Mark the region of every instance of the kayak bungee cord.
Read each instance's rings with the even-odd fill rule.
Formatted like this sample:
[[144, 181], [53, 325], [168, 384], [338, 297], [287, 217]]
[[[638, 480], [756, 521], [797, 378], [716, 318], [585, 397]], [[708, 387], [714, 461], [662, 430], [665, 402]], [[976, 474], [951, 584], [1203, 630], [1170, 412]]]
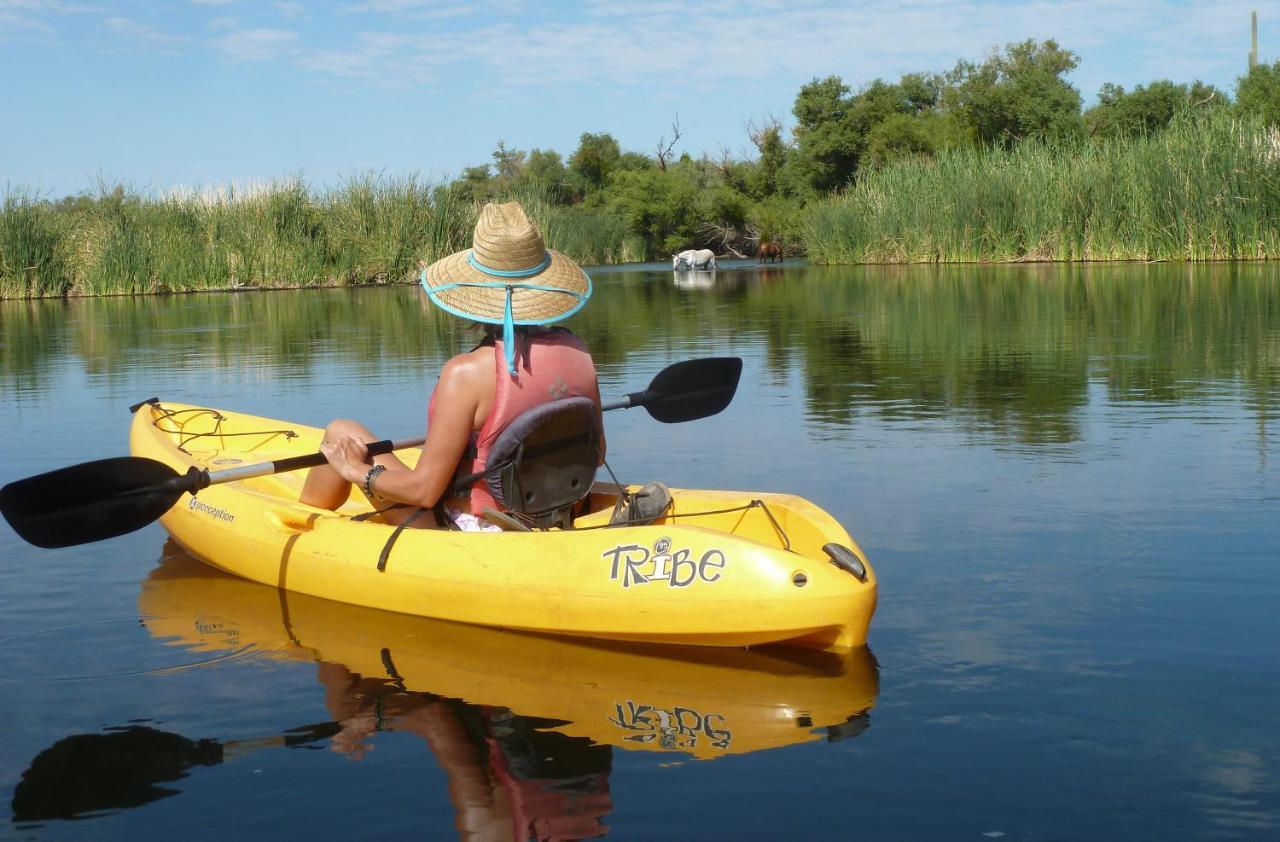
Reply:
[[[229, 433], [221, 431], [225, 416], [215, 410], [206, 408], [192, 408], [177, 410], [166, 409], [157, 403], [152, 405], [159, 414], [152, 422], [153, 426], [162, 432], [180, 437], [177, 446], [180, 451], [190, 455], [185, 446], [197, 439], [207, 437], [225, 438], [230, 437], [261, 436], [269, 438], [281, 434], [287, 439], [295, 438], [298, 434], [293, 430], [281, 429], [258, 431], [246, 431]], [[204, 415], [211, 415], [215, 422], [213, 431], [194, 433], [187, 433], [184, 426], [187, 422]], [[162, 427], [162, 422], [175, 419], [180, 415], [188, 415], [192, 417], [179, 422], [175, 420], [176, 428]]]
[[[743, 505], [720, 509], [691, 512], [678, 512], [673, 509], [664, 513], [663, 517], [671, 520], [704, 517], [741, 511], [747, 511], [754, 508], [762, 509], [783, 542], [783, 550], [791, 551], [791, 543], [789, 537], [767, 505], [762, 499], [754, 499]], [[647, 519], [627, 520], [589, 526], [574, 527], [575, 531], [587, 531], [623, 527], [633, 525]]]
[[[789, 537], [762, 499], [754, 499], [743, 505], [724, 509], [680, 514], [676, 513], [673, 503], [670, 499], [663, 508], [661, 516], [673, 519], [680, 517], [691, 518], [744, 511], [754, 508], [761, 508], [783, 541], [783, 549], [788, 552], [792, 549]], [[617, 517], [626, 505], [630, 495], [605, 459], [603, 465], [616, 486], [621, 490], [618, 501], [615, 505], [615, 515], [608, 524], [586, 527], [574, 527], [583, 531], [636, 524], [648, 518], [629, 518], [618, 521]]]

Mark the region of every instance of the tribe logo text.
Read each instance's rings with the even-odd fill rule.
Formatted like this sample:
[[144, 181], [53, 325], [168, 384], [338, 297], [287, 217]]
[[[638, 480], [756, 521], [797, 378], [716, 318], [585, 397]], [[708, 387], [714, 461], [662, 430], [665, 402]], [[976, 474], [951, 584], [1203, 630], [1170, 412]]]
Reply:
[[712, 583], [719, 581], [726, 564], [725, 554], [719, 549], [709, 549], [695, 562], [689, 549], [672, 550], [670, 538], [662, 537], [655, 542], [652, 549], [636, 544], [620, 545], [604, 552], [602, 558], [611, 559], [610, 580], [621, 582], [623, 588], [664, 581], [670, 588], [685, 588], [697, 581]]

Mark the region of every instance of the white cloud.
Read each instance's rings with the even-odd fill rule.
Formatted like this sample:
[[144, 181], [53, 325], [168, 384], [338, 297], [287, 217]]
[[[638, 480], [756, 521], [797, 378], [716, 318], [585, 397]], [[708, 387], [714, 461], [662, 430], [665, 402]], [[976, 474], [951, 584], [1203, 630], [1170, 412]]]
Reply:
[[439, 69], [454, 60], [449, 49], [452, 41], [434, 36], [417, 36], [383, 32], [360, 32], [352, 46], [341, 50], [311, 51], [297, 61], [300, 67], [337, 77], [374, 79], [387, 88], [431, 83], [439, 78]]
[[345, 6], [342, 10], [351, 13], [362, 13], [369, 12], [423, 19], [456, 17], [469, 14], [473, 11], [470, 5], [450, 1], [445, 3], [439, 0], [367, 0], [363, 2]]
[[238, 18], [230, 16], [221, 16], [212, 18], [208, 21], [207, 26], [211, 31], [224, 31], [234, 29], [238, 26], [240, 22]]
[[37, 17], [12, 10], [0, 7], [0, 41], [8, 40], [19, 30], [24, 30], [42, 32], [50, 31], [50, 26]]
[[215, 48], [232, 61], [241, 62], [269, 61], [293, 53], [299, 41], [298, 33], [288, 30], [259, 28], [236, 31], [213, 41]]
[[304, 4], [300, 2], [275, 2], [273, 5], [281, 15], [287, 19], [292, 19], [300, 17], [304, 14], [305, 8]]
[[112, 17], [104, 18], [103, 25], [112, 38], [113, 49], [129, 51], [142, 51], [171, 54], [177, 51], [178, 47], [190, 40], [186, 37], [168, 33], [153, 26], [122, 17]]
[[[1248, 25], [1248, 2], [1229, 0], [1211, 7], [1190, 9], [1172, 0], [1138, 0], [1119, 7], [1109, 0], [1065, 0], [1011, 4], [979, 1], [917, 0], [896, 4], [850, 4], [796, 0], [781, 7], [773, 0], [742, 3], [714, 2], [694, 6], [662, 0], [649, 4], [610, 0], [595, 0], [585, 7], [586, 15], [569, 21], [489, 23], [458, 38], [451, 51], [458, 63], [486, 66], [508, 82], [530, 84], [557, 82], [649, 85], [656, 91], [718, 88], [726, 84], [782, 79], [802, 82], [816, 75], [839, 74], [856, 87], [877, 77], [894, 78], [904, 72], [949, 69], [960, 58], [977, 58], [1012, 41], [1052, 38], [1085, 57], [1074, 80], [1089, 97], [1115, 68], [1088, 61], [1088, 51], [1128, 52], [1148, 79], [1168, 75], [1220, 75], [1235, 45], [1242, 63], [1246, 46], [1240, 32]], [[405, 12], [435, 5], [416, 0], [371, 0], [358, 8], [388, 12]]]
[[70, 14], [97, 11], [94, 7], [83, 4], [64, 2], [60, 0], [0, 0], [0, 42], [15, 40], [19, 32], [44, 34], [53, 32], [52, 19]]

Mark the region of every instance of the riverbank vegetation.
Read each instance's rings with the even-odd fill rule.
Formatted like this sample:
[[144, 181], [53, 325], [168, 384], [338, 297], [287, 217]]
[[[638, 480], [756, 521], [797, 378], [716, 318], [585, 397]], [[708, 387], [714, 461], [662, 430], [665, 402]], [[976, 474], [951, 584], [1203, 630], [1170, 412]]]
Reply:
[[490, 160], [445, 183], [368, 175], [319, 191], [296, 179], [248, 190], [200, 191], [159, 195], [113, 186], [58, 200], [10, 189], [0, 204], [0, 298], [401, 282], [413, 277], [415, 264], [466, 246], [480, 204], [515, 197], [528, 208], [552, 246], [587, 264], [659, 259], [686, 247], [709, 247], [724, 255], [751, 256], [762, 242], [780, 243], [788, 254], [826, 263], [1148, 259], [1193, 260], [1280, 257], [1280, 63], [1252, 67], [1230, 95], [1202, 82], [1157, 81], [1130, 89], [1105, 84], [1087, 110], [1067, 78], [1078, 59], [1053, 41], [1025, 41], [946, 72], [905, 74], [896, 83], [877, 80], [856, 91], [836, 76], [813, 80], [796, 94], [790, 131], [775, 117], [746, 124], [751, 154], [681, 154], [678, 117], [648, 152], [625, 151], [609, 133], [584, 133], [572, 154], [496, 146]]

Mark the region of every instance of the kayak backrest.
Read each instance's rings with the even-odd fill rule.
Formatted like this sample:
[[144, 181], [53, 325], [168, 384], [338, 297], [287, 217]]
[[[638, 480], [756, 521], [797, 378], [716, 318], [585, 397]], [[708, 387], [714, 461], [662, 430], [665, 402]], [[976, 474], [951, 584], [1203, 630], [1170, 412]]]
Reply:
[[600, 434], [598, 412], [595, 402], [586, 397], [572, 397], [541, 404], [516, 417], [499, 435], [490, 450], [485, 470], [485, 480], [494, 498], [507, 509], [530, 517], [539, 527], [568, 526], [573, 506], [589, 494], [600, 459]]

